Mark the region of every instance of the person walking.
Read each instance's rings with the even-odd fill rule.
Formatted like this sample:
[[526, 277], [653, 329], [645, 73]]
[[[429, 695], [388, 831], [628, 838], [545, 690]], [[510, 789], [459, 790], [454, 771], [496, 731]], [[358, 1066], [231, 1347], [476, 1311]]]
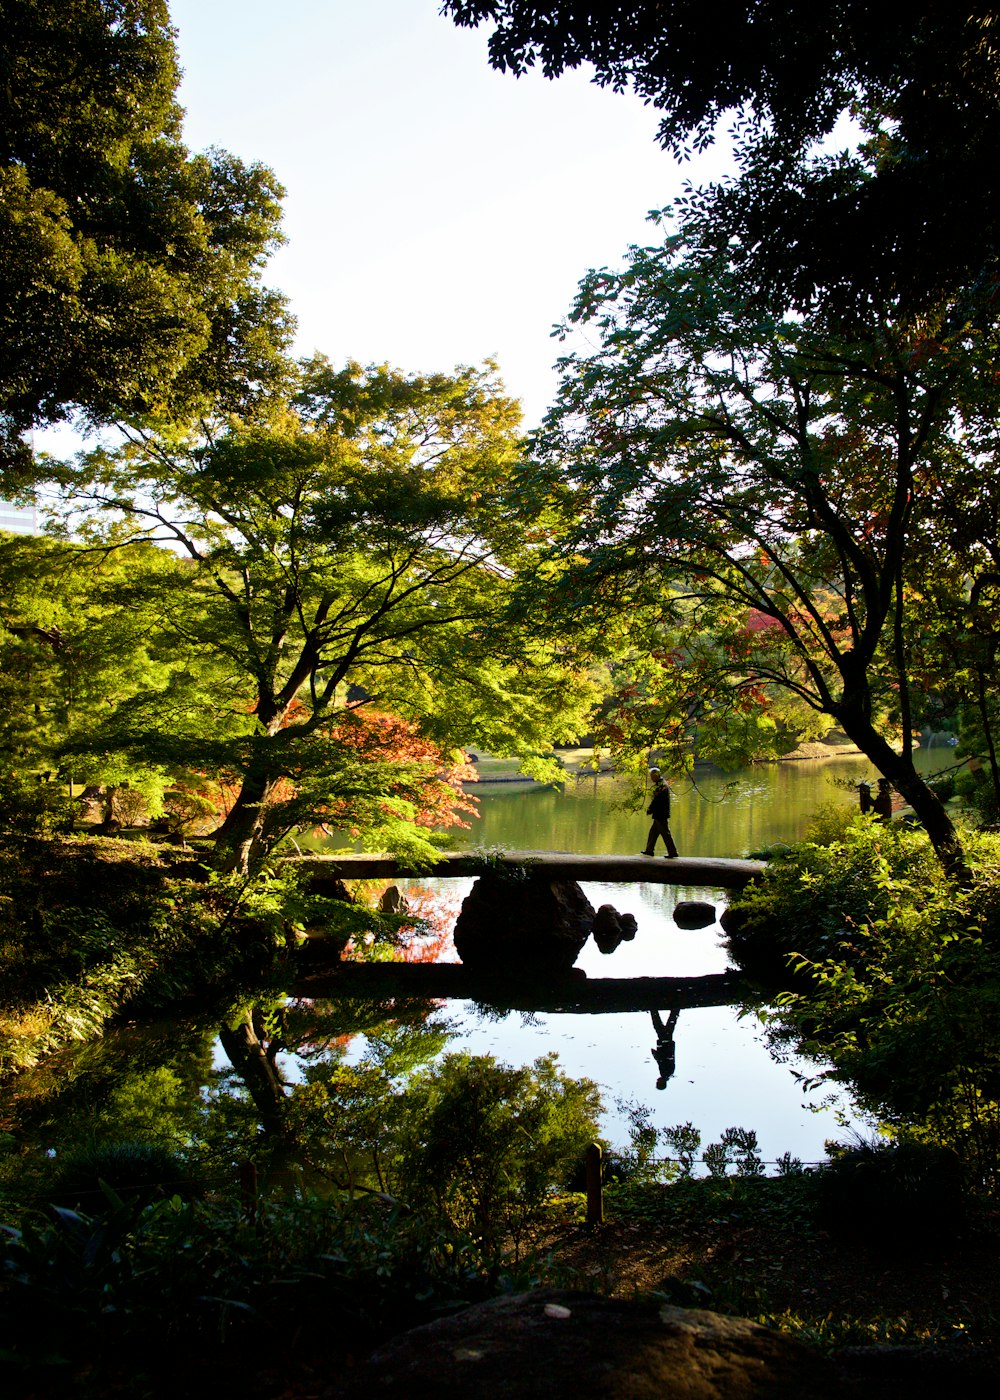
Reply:
[[654, 856], [657, 837], [662, 837], [665, 845], [667, 858], [677, 858], [678, 852], [669, 827], [671, 807], [671, 792], [659, 769], [654, 767], [649, 770], [653, 783], [653, 793], [646, 813], [653, 819], [647, 839], [646, 847], [640, 854]]

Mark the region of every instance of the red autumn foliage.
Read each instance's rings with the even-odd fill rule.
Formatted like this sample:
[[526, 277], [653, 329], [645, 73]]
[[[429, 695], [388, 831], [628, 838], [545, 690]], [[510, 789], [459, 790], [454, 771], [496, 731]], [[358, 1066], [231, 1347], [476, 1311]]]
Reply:
[[[387, 795], [404, 797], [412, 802], [419, 797], [419, 806], [414, 818], [417, 825], [438, 829], [469, 825], [461, 818], [477, 813], [478, 799], [463, 791], [462, 784], [478, 781], [477, 771], [464, 755], [458, 760], [448, 758], [438, 745], [420, 735], [416, 725], [395, 715], [365, 708], [357, 708], [343, 712], [329, 730], [330, 739], [354, 750], [357, 757], [389, 767], [398, 766], [401, 774], [398, 783], [389, 777]], [[413, 770], [415, 766], [426, 770], [424, 778], [414, 782]]]
[[433, 963], [456, 960], [452, 938], [453, 928], [458, 915], [459, 903], [457, 896], [448, 896], [442, 893], [419, 888], [406, 891], [406, 901], [411, 913], [427, 922], [425, 930], [420, 932], [404, 928], [403, 933], [409, 937], [400, 951], [400, 960], [410, 963]]
[[755, 609], [750, 609], [744, 626], [747, 632], [754, 633], [778, 630], [783, 630], [780, 622], [775, 618], [767, 615]]
[[[399, 942], [389, 955], [388, 961], [407, 963], [432, 963], [457, 961], [452, 936], [459, 909], [459, 897], [413, 886], [405, 892], [406, 907], [416, 922], [402, 925], [399, 930]], [[367, 961], [369, 955], [366, 941], [359, 947], [352, 939], [344, 948], [342, 956], [345, 961]], [[422, 921], [422, 927], [417, 927], [416, 920]]]
[[[432, 830], [469, 825], [462, 817], [477, 814], [478, 800], [463, 791], [463, 784], [478, 782], [478, 772], [461, 750], [449, 757], [436, 743], [423, 737], [414, 723], [364, 705], [339, 711], [313, 738], [350, 751], [353, 758], [385, 768], [385, 796], [401, 798], [413, 804], [415, 824]], [[331, 803], [325, 815], [330, 824], [353, 830], [355, 814], [348, 803]], [[268, 803], [274, 805], [290, 799], [295, 795], [295, 775], [278, 780], [269, 788]], [[300, 722], [307, 716], [306, 706], [294, 698], [283, 714], [281, 729]], [[233, 804], [238, 786], [223, 807], [223, 816]]]

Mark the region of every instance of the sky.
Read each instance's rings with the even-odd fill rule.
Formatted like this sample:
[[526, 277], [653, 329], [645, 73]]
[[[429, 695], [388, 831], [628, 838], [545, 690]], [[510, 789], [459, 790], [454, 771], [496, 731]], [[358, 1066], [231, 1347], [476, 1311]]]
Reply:
[[438, 13], [440, 0], [172, 0], [171, 10], [184, 77], [179, 97], [186, 110], [185, 137], [193, 151], [214, 145], [273, 167], [286, 190], [284, 229], [289, 242], [274, 257], [265, 279], [288, 296], [299, 326], [295, 352], [392, 365], [407, 372], [445, 370], [495, 357], [509, 392], [522, 401], [527, 427], [536, 425], [555, 394], [553, 362], [561, 350], [550, 331], [568, 312], [578, 282], [590, 266], [619, 266], [629, 245], [655, 239], [645, 215], [671, 201], [690, 177], [702, 182], [724, 170], [722, 150], [681, 166], [655, 144], [656, 113], [634, 97], [599, 89], [581, 71], [550, 82], [536, 73], [517, 80], [488, 67], [486, 30], [461, 30]]

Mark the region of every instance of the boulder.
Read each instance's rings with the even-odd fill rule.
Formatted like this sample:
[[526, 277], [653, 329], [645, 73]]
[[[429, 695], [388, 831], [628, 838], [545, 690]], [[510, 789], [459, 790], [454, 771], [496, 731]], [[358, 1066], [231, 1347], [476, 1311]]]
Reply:
[[398, 886], [390, 884], [382, 894], [379, 903], [379, 910], [384, 913], [403, 915], [409, 913], [409, 907], [405, 898]]
[[724, 909], [719, 919], [720, 926], [727, 934], [734, 935], [739, 934], [753, 920], [753, 913], [744, 907], [730, 905]]
[[371, 1400], [382, 1395], [408, 1400], [467, 1400], [471, 1396], [502, 1396], [504, 1400], [723, 1400], [831, 1400], [839, 1391], [836, 1368], [827, 1359], [793, 1339], [743, 1319], [653, 1302], [640, 1302], [558, 1290], [541, 1290], [492, 1300], [397, 1337], [351, 1373], [340, 1386], [324, 1392], [324, 1400]]
[[354, 898], [344, 881], [336, 876], [324, 874], [311, 874], [307, 883], [307, 889], [310, 894], [320, 897], [348, 903], [355, 903]]
[[622, 941], [631, 941], [635, 936], [637, 929], [637, 922], [633, 915], [619, 913], [611, 904], [604, 904], [598, 909], [593, 921], [592, 932], [600, 952], [607, 955], [613, 953]]
[[680, 901], [675, 907], [673, 913], [674, 922], [680, 927], [686, 929], [696, 929], [710, 926], [716, 922], [716, 913], [714, 904], [703, 901]]
[[520, 878], [513, 878], [506, 872], [489, 872], [479, 877], [464, 901], [454, 931], [454, 945], [462, 963], [472, 968], [510, 973], [562, 971], [571, 968], [590, 933], [596, 913], [577, 882], [550, 878], [543, 873], [528, 871]]

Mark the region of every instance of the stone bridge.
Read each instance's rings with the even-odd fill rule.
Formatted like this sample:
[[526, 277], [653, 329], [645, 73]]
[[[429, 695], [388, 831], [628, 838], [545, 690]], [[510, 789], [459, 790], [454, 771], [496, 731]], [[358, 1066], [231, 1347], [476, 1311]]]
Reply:
[[671, 859], [660, 856], [601, 854], [580, 854], [549, 851], [444, 852], [432, 863], [420, 869], [387, 855], [367, 854], [302, 855], [285, 857], [286, 863], [316, 874], [345, 879], [466, 878], [503, 868], [537, 871], [553, 879], [575, 880], [579, 882], [668, 884], [689, 887], [739, 889], [764, 870], [766, 862], [755, 860], [684, 856]]

